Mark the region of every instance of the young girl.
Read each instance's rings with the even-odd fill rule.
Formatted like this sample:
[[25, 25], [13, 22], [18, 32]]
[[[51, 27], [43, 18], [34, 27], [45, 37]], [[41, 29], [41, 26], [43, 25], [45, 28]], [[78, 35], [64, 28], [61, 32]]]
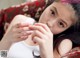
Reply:
[[[40, 48], [40, 56], [43, 58], [53, 58], [53, 52], [52, 54], [53, 48], [52, 49], [53, 45], [53, 33], [55, 35], [60, 33], [64, 31], [70, 27], [71, 26], [75, 24], [77, 20], [78, 17], [76, 15], [78, 14], [75, 14], [75, 11], [73, 7], [69, 4], [64, 4], [59, 2], [55, 2], [53, 3], [48, 7], [47, 7], [41, 16], [39, 20], [39, 23], [38, 23], [34, 25], [29, 26], [29, 29], [34, 31], [32, 33], [33, 36], [30, 38], [26, 40], [25, 41], [26, 44], [34, 46], [35, 45], [34, 42], [38, 43]], [[56, 58], [58, 58], [68, 52], [72, 47], [71, 48], [72, 44], [71, 46], [71, 41], [69, 40], [64, 40], [63, 43], [66, 42], [70, 43], [68, 44], [70, 45], [66, 44], [66, 45], [64, 43], [64, 46], [68, 46], [67, 47], [68, 48], [64, 51], [63, 48], [67, 48], [66, 47], [65, 47], [59, 46], [58, 52], [59, 50], [60, 55], [58, 55], [58, 53], [55, 49], [54, 53], [54, 57], [55, 55], [60, 56]], [[11, 47], [15, 47], [17, 45], [15, 44]], [[10, 52], [13, 54], [15, 52]], [[32, 39], [33, 37], [33, 41]], [[9, 50], [11, 51], [11, 49]], [[37, 36], [34, 36], [35, 35]], [[15, 48], [14, 49], [15, 51]]]

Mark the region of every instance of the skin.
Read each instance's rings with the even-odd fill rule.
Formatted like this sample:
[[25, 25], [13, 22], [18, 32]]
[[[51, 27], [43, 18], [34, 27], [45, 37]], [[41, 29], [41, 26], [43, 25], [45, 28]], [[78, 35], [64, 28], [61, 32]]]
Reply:
[[[69, 6], [68, 8], [68, 6], [61, 3], [57, 3], [55, 2], [49, 6], [43, 13], [40, 18], [39, 21], [41, 23], [47, 24], [50, 29], [54, 35], [57, 34], [58, 34], [64, 31], [70, 27], [73, 23], [73, 21], [71, 20], [75, 20], [71, 18], [73, 18], [73, 16], [70, 16], [75, 13], [72, 9], [71, 10]], [[56, 28], [56, 29], [55, 30], [55, 28]]]
[[[52, 53], [53, 49], [53, 33], [55, 35], [60, 33], [64, 31], [70, 27], [75, 21], [76, 20], [72, 18], [76, 16], [71, 15], [76, 13], [71, 9], [72, 8], [67, 6], [67, 5], [57, 2], [55, 2], [50, 5], [50, 6], [45, 9], [45, 10], [42, 14], [39, 20], [39, 23], [37, 23], [33, 25], [29, 25], [23, 24], [24, 25], [20, 24], [16, 25], [17, 27], [15, 27], [15, 26], [11, 28], [9, 32], [7, 32], [7, 35], [5, 35], [0, 43], [6, 43], [7, 41], [7, 44], [9, 44], [7, 47], [8, 48], [5, 47], [1, 48], [0, 46], [0, 49], [9, 49], [10, 46], [11, 46], [9, 43], [13, 44], [11, 43], [15, 42], [20, 41], [22, 40], [25, 40], [26, 43], [30, 45], [37, 45], [33, 42], [35, 42], [39, 45], [40, 49], [41, 57], [44, 58], [53, 58], [53, 51]], [[60, 54], [59, 56], [59, 57], [55, 57], [58, 58], [61, 56], [60, 55], [62, 55], [71, 49], [73, 47], [71, 45], [69, 46], [70, 45], [65, 45], [68, 47], [69, 49], [65, 52], [62, 47], [65, 46], [64, 42], [65, 44], [65, 42], [70, 42], [70, 44], [72, 43], [69, 41], [71, 40], [64, 40], [64, 41], [63, 40], [61, 44], [60, 44], [58, 48], [60, 49], [58, 49]], [[23, 32], [25, 28], [26, 26], [27, 28], [26, 29], [27, 31], [29, 27], [29, 30], [33, 30], [34, 31], [30, 33], [28, 37], [25, 35], [27, 35], [29, 34], [25, 32], [24, 36], [25, 37], [21, 37], [24, 35], [21, 36], [21, 34], [23, 34]], [[14, 39], [9, 38], [10, 32], [11, 30], [12, 32], [14, 28], [15, 30], [14, 33], [14, 34], [18, 34], [20, 36], [17, 36], [17, 35], [12, 38]], [[58, 55], [57, 51], [55, 49], [54, 51], [54, 55]], [[19, 18], [21, 16], [17, 16], [16, 15], [15, 20]], [[21, 29], [22, 28], [17, 28], [20, 26], [25, 26]], [[61, 51], [64, 51], [62, 54]], [[17, 29], [17, 32], [15, 32], [16, 31]], [[19, 32], [20, 32], [22, 33], [18, 33]], [[7, 39], [5, 38], [8, 37]], [[26, 40], [24, 39], [27, 38]], [[56, 7], [56, 11], [55, 9]], [[6, 42], [5, 41], [6, 39]]]
[[[41, 16], [39, 22], [42, 23], [46, 24], [50, 29], [52, 33], [55, 35], [60, 33], [64, 31], [67, 29], [75, 22], [73, 21], [73, 16], [71, 17], [71, 14], [74, 14], [75, 12], [73, 11], [74, 10], [69, 7], [66, 5], [60, 3], [56, 3], [56, 2], [50, 5], [43, 13]], [[56, 56], [58, 56], [58, 57], [55, 58], [59, 58], [60, 56], [63, 56], [64, 54], [71, 50], [72, 47], [72, 42], [70, 40], [66, 39], [59, 44], [58, 51], [59, 51], [59, 57], [57, 52], [55, 48], [54, 53]], [[54, 10], [54, 7], [56, 8], [56, 11]], [[68, 44], [64, 44], [68, 42]], [[53, 13], [51, 12], [54, 11]], [[66, 49], [66, 47], [68, 48]], [[51, 11], [51, 10], [53, 10]], [[49, 12], [47, 13], [47, 12]], [[50, 18], [52, 18], [50, 19]], [[49, 49], [49, 50], [51, 50]], [[53, 8], [52, 8], [53, 7]], [[64, 23], [65, 22], [65, 23]], [[49, 33], [49, 32], [48, 32]], [[48, 42], [48, 41], [47, 41]], [[64, 50], [65, 49], [65, 50]], [[49, 52], [49, 51], [48, 51]], [[56, 53], [56, 54], [55, 53]]]
[[[50, 48], [53, 46], [52, 43], [52, 38], [53, 40], [52, 34], [54, 34], [55, 35], [60, 33], [64, 31], [70, 27], [74, 22], [72, 18], [74, 17], [72, 16], [71, 18], [71, 14], [74, 14], [76, 12], [72, 11], [72, 9], [66, 5], [62, 5], [64, 4], [54, 2], [54, 3], [49, 6], [42, 14], [39, 20], [39, 23], [43, 23], [44, 24], [39, 24], [35, 26], [30, 26], [33, 27], [34, 31], [36, 29], [38, 30], [33, 33], [36, 35], [36, 38], [34, 38], [34, 41], [38, 43], [39, 44], [41, 48], [40, 47], [41, 51], [41, 54], [44, 53], [43, 55], [49, 57], [50, 57], [49, 54], [53, 56], [51, 53], [47, 53], [51, 51], [49, 50], [53, 51], [54, 50]], [[56, 56], [59, 56], [55, 58], [58, 58], [66, 53], [71, 50], [72, 46], [72, 42], [70, 40], [66, 39], [65, 40], [61, 42], [58, 48], [59, 54], [58, 53], [55, 48], [54, 53]], [[40, 30], [48, 29], [48, 27], [51, 31], [52, 32], [46, 31], [48, 30], [40, 32]], [[55, 7], [57, 11], [54, 10], [54, 6]], [[45, 53], [42, 51], [46, 50]], [[45, 45], [46, 43], [47, 45], [46, 47]], [[51, 47], [50, 44], [48, 43], [51, 43]], [[54, 11], [54, 13], [51, 12]], [[67, 43], [68, 42], [68, 44], [64, 44]], [[48, 49], [45, 48], [47, 47]], [[50, 38], [51, 36], [51, 40]], [[43, 50], [42, 48], [43, 46]], [[67, 50], [66, 48], [67, 46]], [[44, 58], [46, 58], [45, 56]], [[48, 45], [49, 44], [49, 47]]]

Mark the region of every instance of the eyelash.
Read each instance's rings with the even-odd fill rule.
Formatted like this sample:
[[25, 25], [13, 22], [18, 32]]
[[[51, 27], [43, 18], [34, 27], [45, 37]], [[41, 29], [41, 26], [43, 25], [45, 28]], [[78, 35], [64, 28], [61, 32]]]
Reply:
[[[61, 21], [60, 22], [59, 20], [58, 25], [63, 28], [65, 27], [65, 24]], [[51, 9], [51, 13], [54, 17], [55, 15], [55, 14], [54, 10]]]
[[61, 21], [58, 22], [58, 23], [60, 27], [64, 28], [65, 26], [63, 22]]
[[51, 14], [54, 15], [55, 15], [55, 13], [52, 9], [51, 11]]

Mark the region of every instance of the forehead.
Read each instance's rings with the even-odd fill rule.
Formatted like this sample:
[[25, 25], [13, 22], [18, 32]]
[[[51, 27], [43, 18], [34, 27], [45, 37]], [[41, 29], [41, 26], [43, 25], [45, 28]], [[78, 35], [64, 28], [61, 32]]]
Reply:
[[69, 22], [67, 23], [70, 23], [74, 21], [75, 13], [75, 12], [71, 5], [67, 4], [65, 4], [58, 2], [53, 2], [55, 3], [51, 4], [51, 8], [55, 7], [58, 13], [58, 16], [63, 19], [67, 21]]

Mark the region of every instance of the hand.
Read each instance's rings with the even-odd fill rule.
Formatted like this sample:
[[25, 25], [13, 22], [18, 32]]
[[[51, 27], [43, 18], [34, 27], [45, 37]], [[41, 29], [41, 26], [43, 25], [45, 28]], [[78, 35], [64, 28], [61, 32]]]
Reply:
[[[14, 42], [18, 42], [19, 41], [25, 40], [27, 37], [32, 32], [28, 29], [28, 26], [30, 24], [34, 23], [34, 20], [26, 17], [26, 16], [23, 16], [23, 15], [18, 15], [14, 17], [4, 36], [3, 37], [0, 43], [1, 45], [0, 45], [0, 51], [1, 49], [9, 49], [13, 42], [14, 43]], [[22, 23], [22, 24], [17, 24], [17, 23]], [[30, 22], [30, 21], [32, 21]], [[26, 24], [26, 23], [28, 23]], [[29, 20], [28, 20], [29, 19]], [[28, 25], [27, 24], [28, 24]]]
[[53, 58], [53, 35], [49, 28], [46, 24], [38, 23], [34, 24], [36, 25], [32, 25], [28, 27], [32, 30], [34, 30], [33, 34], [32, 35], [33, 40], [32, 38], [32, 40], [37, 43], [39, 44], [41, 57], [44, 58]]
[[30, 31], [28, 27], [30, 25], [26, 24], [19, 24], [21, 23], [17, 24], [14, 26], [13, 26], [7, 31], [6, 32], [2, 40], [5, 40], [11, 43], [17, 42], [20, 41], [25, 40], [31, 32]]

